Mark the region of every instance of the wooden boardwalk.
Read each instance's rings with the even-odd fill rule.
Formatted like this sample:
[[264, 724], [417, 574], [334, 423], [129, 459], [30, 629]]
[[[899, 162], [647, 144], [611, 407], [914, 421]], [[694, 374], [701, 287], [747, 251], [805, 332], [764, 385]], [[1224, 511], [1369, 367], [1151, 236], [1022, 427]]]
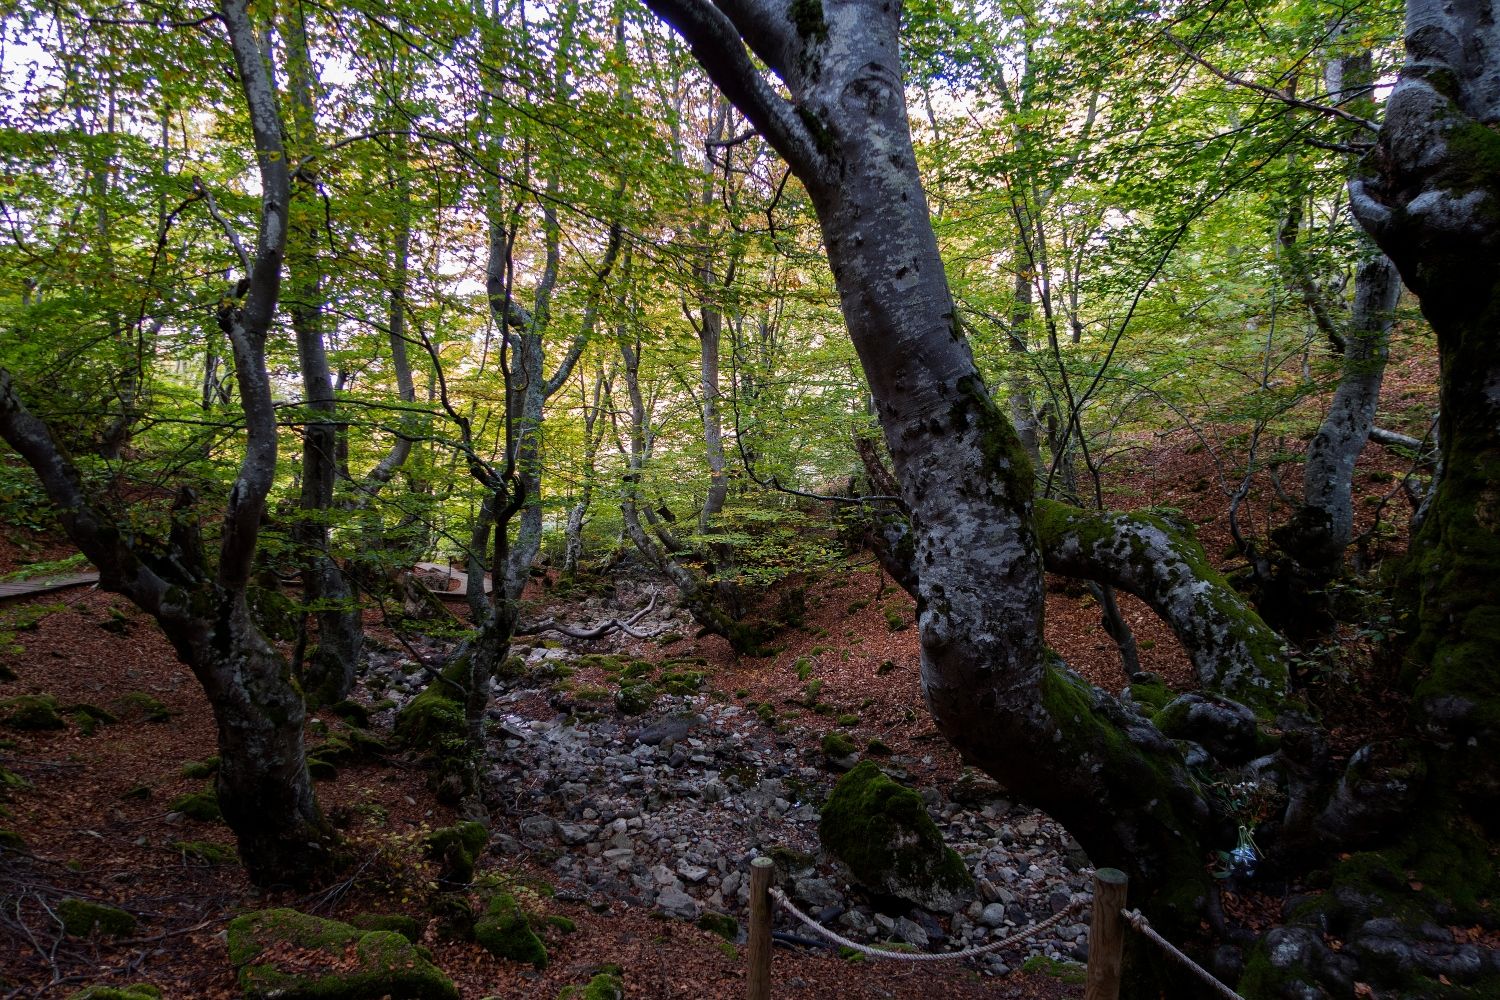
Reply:
[[83, 585], [97, 583], [99, 576], [97, 570], [59, 576], [47, 576], [7, 582], [0, 582], [0, 600], [3, 600]]

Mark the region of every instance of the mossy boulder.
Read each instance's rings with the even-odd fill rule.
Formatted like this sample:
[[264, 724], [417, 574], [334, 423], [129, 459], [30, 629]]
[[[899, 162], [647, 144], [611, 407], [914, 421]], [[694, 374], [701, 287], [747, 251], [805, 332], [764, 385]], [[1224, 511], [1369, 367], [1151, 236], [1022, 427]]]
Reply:
[[628, 715], [638, 715], [647, 711], [653, 703], [657, 694], [655, 686], [647, 681], [622, 687], [615, 695], [615, 706], [622, 713]]
[[415, 918], [400, 914], [359, 913], [349, 921], [352, 926], [362, 931], [389, 931], [397, 933], [414, 942], [418, 940], [422, 931], [422, 924]]
[[822, 810], [819, 832], [824, 847], [845, 864], [858, 881], [878, 894], [896, 897], [937, 912], [951, 912], [961, 907], [972, 896], [974, 881], [958, 854], [946, 847], [919, 794], [890, 778], [873, 763], [866, 760], [839, 779]]
[[57, 913], [67, 934], [77, 937], [87, 937], [96, 931], [103, 936], [124, 936], [133, 932], [136, 926], [136, 917], [121, 909], [105, 904], [74, 898], [65, 898], [57, 904]]
[[466, 684], [470, 670], [470, 656], [465, 654], [455, 657], [425, 689], [397, 714], [394, 737], [401, 748], [418, 751], [433, 769], [432, 786], [442, 801], [455, 804], [467, 793], [472, 792], [475, 779], [465, 711]]
[[726, 914], [713, 911], [705, 911], [695, 923], [698, 928], [718, 936], [729, 942], [735, 942], [739, 936], [739, 924], [734, 918]]
[[169, 804], [169, 810], [180, 813], [187, 818], [203, 822], [217, 822], [223, 819], [215, 790], [211, 786], [201, 791], [189, 793], [176, 797]]
[[481, 823], [472, 820], [436, 830], [425, 839], [425, 846], [428, 856], [440, 864], [439, 881], [464, 885], [473, 879], [475, 858], [483, 851], [489, 840], [489, 830]]
[[13, 729], [25, 731], [55, 730], [65, 728], [59, 704], [53, 696], [46, 694], [18, 696], [0, 701], [0, 722]]
[[623, 1000], [625, 995], [623, 981], [614, 973], [605, 972], [594, 976], [587, 985], [566, 987], [558, 996], [558, 1000]]
[[123, 987], [97, 985], [87, 987], [68, 996], [65, 1000], [162, 1000], [163, 994], [160, 988], [149, 984], [134, 984]]
[[823, 755], [832, 769], [839, 771], [850, 771], [859, 761], [859, 748], [847, 734], [831, 730], [822, 737], [821, 748]]
[[521, 962], [528, 962], [540, 970], [547, 966], [548, 956], [545, 945], [533, 930], [528, 916], [511, 893], [500, 892], [491, 898], [485, 912], [474, 925], [474, 937], [479, 944], [496, 957]]
[[129, 720], [137, 719], [155, 723], [164, 723], [172, 719], [172, 711], [158, 699], [146, 692], [132, 691], [124, 694], [115, 699], [113, 703], [122, 718]]
[[228, 927], [228, 952], [242, 989], [250, 1000], [376, 1000], [459, 1000], [453, 983], [403, 935], [387, 930], [365, 931], [346, 923], [318, 918], [289, 909], [269, 909], [233, 919]]

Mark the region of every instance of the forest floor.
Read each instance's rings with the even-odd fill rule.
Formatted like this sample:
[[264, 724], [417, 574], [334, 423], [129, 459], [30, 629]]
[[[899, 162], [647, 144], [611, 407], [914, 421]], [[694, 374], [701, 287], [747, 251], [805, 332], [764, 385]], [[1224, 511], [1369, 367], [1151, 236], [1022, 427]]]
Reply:
[[[168, 804], [205, 786], [201, 764], [216, 753], [212, 720], [202, 692], [149, 619], [115, 595], [83, 587], [0, 603], [0, 662], [16, 676], [0, 684], [0, 698], [46, 693], [71, 712], [62, 729], [0, 732], [0, 765], [24, 779], [27, 787], [0, 788], [0, 826], [22, 836], [25, 851], [0, 849], [0, 997], [62, 998], [88, 983], [152, 982], [179, 999], [239, 996], [223, 942], [228, 919], [247, 910], [286, 905], [333, 918], [366, 911], [403, 912], [425, 920], [420, 900], [435, 872], [419, 846], [422, 831], [453, 823], [453, 812], [433, 798], [421, 769], [398, 754], [348, 763], [317, 785], [321, 800], [361, 860], [346, 880], [311, 894], [256, 890], [237, 863], [204, 845], [234, 845], [223, 824], [191, 820]], [[911, 601], [867, 563], [811, 583], [805, 621], [776, 640], [783, 648], [766, 659], [735, 657], [718, 638], [631, 641], [599, 649], [656, 662], [702, 657], [706, 676], [700, 703], [724, 706], [774, 705], [776, 745], [790, 756], [821, 765], [823, 733], [840, 727], [863, 746], [876, 739], [902, 760], [913, 784], [951, 786], [963, 766], [935, 730], [921, 702]], [[494, 959], [475, 945], [425, 939], [464, 997], [554, 997], [608, 963], [621, 967], [628, 997], [734, 998], [744, 995], [744, 952], [686, 921], [663, 919], [647, 905], [560, 894], [550, 908], [576, 922], [574, 933], [547, 932], [553, 962], [543, 971]], [[817, 949], [777, 948], [774, 980], [776, 997], [903, 998], [1056, 998], [1081, 996], [1083, 987], [1053, 975], [1012, 969], [999, 977], [977, 966], [846, 961]], [[1183, 510], [1216, 560], [1229, 550], [1225, 494], [1210, 452], [1185, 433], [1143, 438], [1127, 469], [1106, 470], [1118, 506], [1167, 505]], [[1128, 682], [1087, 592], [1053, 580], [1047, 606], [1047, 641], [1090, 681], [1116, 692]], [[1141, 648], [1141, 667], [1183, 690], [1193, 687], [1192, 671], [1171, 633], [1139, 601], [1121, 599]], [[1410, 507], [1395, 491], [1406, 461], [1371, 444], [1356, 476], [1357, 509], [1366, 528], [1382, 497], [1394, 496], [1383, 516], [1400, 534]], [[70, 896], [112, 902], [136, 915], [136, 929], [121, 938], [68, 938], [55, 916], [57, 901]], [[1363, 637], [1351, 629], [1340, 644], [1348, 673], [1320, 666], [1312, 680], [1352, 694], [1343, 731], [1352, 745], [1372, 689], [1358, 674]], [[0, 537], [0, 576], [62, 559], [72, 551], [53, 537], [14, 530]], [[1394, 366], [1386, 387], [1386, 414], [1416, 414], [1431, 398], [1432, 372], [1414, 363]], [[555, 879], [554, 856], [524, 852], [484, 856], [479, 867], [534, 884]], [[599, 616], [599, 604], [584, 606], [537, 587], [533, 612], [582, 622]], [[1228, 903], [1231, 915], [1260, 928], [1277, 916], [1281, 899], [1250, 894]], [[798, 660], [811, 661], [825, 700], [859, 714], [856, 722], [809, 709]], [[1240, 514], [1257, 535], [1277, 516], [1269, 486], [1261, 483]], [[530, 696], [511, 690], [509, 706], [539, 719], [556, 714], [555, 690], [542, 685]], [[373, 611], [367, 619], [376, 651], [404, 648]], [[115, 721], [89, 723], [78, 706], [96, 706]], [[1385, 415], [1384, 425], [1421, 436], [1424, 429]], [[496, 815], [496, 831], [514, 831], [521, 816]], [[604, 681], [585, 669], [572, 678], [575, 687]], [[1374, 543], [1396, 552], [1401, 539], [1390, 536]], [[373, 727], [390, 726], [388, 712], [376, 715]], [[323, 729], [341, 724], [325, 713]]]

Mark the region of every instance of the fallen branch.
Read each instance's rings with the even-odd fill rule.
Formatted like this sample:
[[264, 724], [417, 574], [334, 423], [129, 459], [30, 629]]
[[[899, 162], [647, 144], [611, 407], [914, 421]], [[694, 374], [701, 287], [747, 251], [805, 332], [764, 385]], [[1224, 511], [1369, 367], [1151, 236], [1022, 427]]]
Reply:
[[653, 638], [662, 631], [661, 626], [651, 630], [638, 630], [632, 627], [654, 608], [658, 594], [653, 590], [647, 605], [625, 619], [611, 618], [589, 629], [582, 629], [560, 624], [550, 618], [540, 622], [519, 624], [513, 634], [520, 636], [532, 636], [547, 632], [555, 632], [567, 637], [587, 641], [598, 639], [615, 631], [619, 631], [638, 639]]

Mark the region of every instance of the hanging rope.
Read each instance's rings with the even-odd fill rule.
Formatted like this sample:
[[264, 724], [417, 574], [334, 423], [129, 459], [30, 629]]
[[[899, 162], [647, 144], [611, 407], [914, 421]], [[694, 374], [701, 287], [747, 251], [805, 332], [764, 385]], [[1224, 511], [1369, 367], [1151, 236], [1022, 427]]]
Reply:
[[1121, 915], [1132, 928], [1160, 947], [1172, 958], [1190, 970], [1227, 1000], [1245, 1000], [1242, 996], [1227, 986], [1173, 945], [1151, 927], [1146, 917], [1138, 910], [1122, 910]]
[[814, 933], [836, 944], [875, 958], [912, 962], [962, 960], [990, 953], [1024, 941], [1076, 914], [1087, 905], [1087, 900], [1077, 899], [1051, 917], [998, 941], [953, 952], [935, 953], [911, 953], [873, 948], [850, 939], [823, 926], [795, 906], [782, 890], [773, 887], [769, 891], [770, 897]]

